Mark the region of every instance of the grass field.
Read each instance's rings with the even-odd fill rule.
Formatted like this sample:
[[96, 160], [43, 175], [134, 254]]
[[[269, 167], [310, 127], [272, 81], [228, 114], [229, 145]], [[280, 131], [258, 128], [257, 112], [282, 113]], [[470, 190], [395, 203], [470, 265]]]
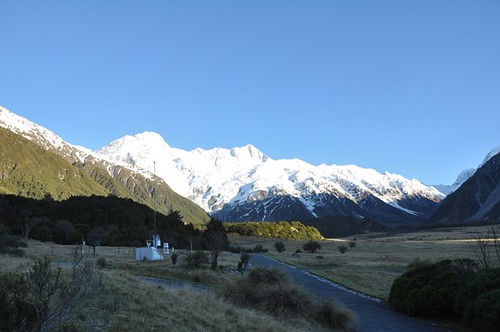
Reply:
[[[302, 317], [276, 317], [260, 311], [237, 307], [221, 298], [217, 292], [197, 292], [189, 288], [171, 289], [141, 281], [136, 275], [149, 276], [193, 282], [198, 282], [216, 287], [228, 284], [242, 277], [235, 272], [240, 256], [227, 252], [223, 253], [219, 258], [220, 269], [213, 271], [207, 268], [201, 269], [187, 270], [182, 267], [182, 260], [190, 253], [186, 250], [175, 250], [179, 256], [178, 264], [174, 266], [167, 255], [164, 261], [149, 262], [145, 261], [135, 261], [134, 248], [116, 247], [97, 247], [95, 258], [92, 247], [87, 247], [86, 257], [91, 261], [104, 257], [108, 265], [103, 271], [102, 284], [96, 293], [84, 300], [75, 307], [69, 318], [69, 331], [127, 331], [154, 330], [165, 331], [169, 330], [184, 331], [327, 331], [324, 327], [316, 321]], [[33, 258], [49, 256], [55, 265], [60, 267], [69, 274], [71, 269], [72, 257], [76, 247], [51, 244], [29, 240], [23, 257], [13, 257], [6, 255], [0, 255], [0, 272], [26, 272], [33, 263]]]
[[[238, 280], [242, 277], [235, 272], [240, 256], [227, 252], [223, 253], [219, 260], [220, 269], [214, 271], [207, 269], [186, 270], [182, 268], [182, 262], [189, 253], [187, 250], [176, 250], [179, 256], [178, 265], [173, 266], [168, 256], [165, 261], [155, 262], [135, 261], [134, 248], [118, 247], [96, 247], [95, 258], [92, 247], [87, 247], [85, 255], [91, 260], [104, 258], [108, 264], [104, 270], [102, 288], [72, 313], [71, 320], [78, 330], [109, 331], [163, 330], [172, 328], [178, 331], [230, 331], [234, 330], [257, 331], [320, 331], [325, 329], [316, 322], [302, 318], [278, 318], [259, 311], [239, 308], [221, 299], [215, 292], [199, 293], [187, 289], [173, 290], [139, 281], [135, 276], [139, 275], [201, 283], [218, 287]], [[478, 233], [487, 233], [487, 227], [468, 228], [442, 229], [409, 233], [360, 235], [355, 238], [333, 239], [321, 241], [322, 248], [316, 253], [303, 252], [298, 256], [292, 254], [303, 245], [305, 241], [284, 240], [286, 251], [278, 254], [274, 249], [274, 244], [277, 240], [230, 235], [231, 245], [252, 248], [259, 244], [270, 251], [266, 255], [302, 268], [353, 289], [386, 300], [393, 280], [406, 271], [408, 265], [416, 260], [435, 261], [446, 258], [465, 258], [476, 259], [474, 252], [474, 239]], [[28, 270], [35, 257], [49, 256], [56, 265], [69, 272], [75, 246], [66, 246], [29, 241], [23, 258], [0, 255], [0, 272], [14, 271], [21, 272]], [[342, 255], [337, 247], [352, 241], [357, 244]]]
[[[274, 250], [274, 243], [278, 240], [257, 238], [248, 238], [237, 236], [231, 236], [232, 245], [239, 245], [246, 248], [252, 248], [259, 243], [269, 250], [268, 255], [283, 262], [300, 267], [350, 288], [375, 297], [387, 300], [389, 295], [391, 285], [396, 278], [407, 270], [407, 265], [417, 260], [427, 260], [432, 262], [447, 258], [451, 259], [466, 258], [477, 260], [474, 251], [476, 245], [474, 239], [478, 233], [487, 234], [488, 226], [438, 229], [408, 233], [358, 235], [354, 237], [321, 241], [322, 249], [316, 253], [307, 253], [301, 248], [305, 241], [282, 240], [286, 246], [286, 252], [279, 253]], [[356, 243], [355, 247], [342, 254], [338, 250], [339, 245], [347, 245], [352, 241]], [[300, 256], [292, 255], [296, 249], [302, 249]]]

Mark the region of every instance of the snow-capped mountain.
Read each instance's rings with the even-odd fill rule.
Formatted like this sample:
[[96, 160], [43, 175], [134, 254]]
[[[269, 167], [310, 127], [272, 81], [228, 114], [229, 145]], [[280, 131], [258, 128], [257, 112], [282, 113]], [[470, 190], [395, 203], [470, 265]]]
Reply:
[[[94, 193], [102, 196], [102, 192], [124, 198], [129, 198], [137, 202], [151, 206], [156, 205], [158, 211], [166, 214], [173, 209], [181, 211], [187, 222], [201, 224], [208, 220], [207, 214], [200, 207], [176, 193], [161, 179], [154, 180], [152, 171], [139, 169], [131, 163], [117, 165], [103, 156], [83, 147], [70, 144], [51, 131], [24, 118], [0, 106], [0, 127], [4, 128], [31, 141], [45, 150], [60, 156], [70, 163], [68, 167], [73, 167], [88, 174], [92, 180], [102, 187], [99, 193]], [[153, 203], [153, 191], [156, 187], [156, 204]], [[41, 193], [32, 193], [36, 195]]]
[[16, 114], [1, 106], [0, 107], [0, 126], [26, 138], [45, 149], [60, 155], [72, 162], [83, 161], [90, 155], [95, 155], [92, 151], [84, 148], [75, 146], [68, 143], [51, 131], [26, 119]]
[[454, 192], [466, 181], [473, 176], [475, 172], [490, 160], [494, 156], [500, 153], [500, 145], [490, 151], [486, 156], [482, 162], [477, 168], [473, 168], [467, 169], [461, 172], [457, 177], [455, 181], [452, 185], [433, 185], [436, 189], [445, 195], [448, 195]]
[[496, 221], [500, 220], [500, 149], [495, 149], [486, 157], [484, 162], [473, 173], [460, 187], [446, 198], [429, 220], [429, 223], [466, 223], [486, 221]]
[[171, 147], [157, 133], [147, 132], [133, 136], [124, 136], [96, 152], [114, 163], [150, 172], [154, 171], [178, 193], [192, 200], [214, 216], [223, 220], [290, 220], [314, 218], [331, 215], [353, 216], [359, 218], [367, 217], [391, 224], [425, 220], [445, 196], [434, 188], [426, 186], [416, 180], [409, 180], [397, 174], [386, 173], [382, 174], [372, 169], [366, 169], [353, 165], [340, 166], [334, 165], [326, 165], [314, 166], [298, 159], [282, 160], [273, 160], [251, 145], [232, 149], [216, 148], [208, 150], [198, 149], [187, 151]]

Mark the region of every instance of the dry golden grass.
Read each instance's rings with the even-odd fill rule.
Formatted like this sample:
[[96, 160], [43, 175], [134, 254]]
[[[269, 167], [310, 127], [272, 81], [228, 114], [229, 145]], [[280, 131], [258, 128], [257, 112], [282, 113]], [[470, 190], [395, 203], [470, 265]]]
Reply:
[[[279, 253], [274, 250], [274, 243], [278, 240], [258, 238], [248, 238], [231, 235], [230, 240], [233, 245], [239, 245], [246, 248], [253, 248], [257, 243], [269, 250], [268, 255], [283, 262], [297, 266], [353, 289], [382, 299], [387, 300], [393, 281], [407, 269], [408, 264], [416, 260], [422, 260], [437, 261], [443, 259], [467, 258], [477, 260], [473, 250], [475, 245], [474, 238], [479, 233], [484, 234], [488, 233], [489, 226], [440, 229], [409, 233], [389, 234], [372, 234], [340, 239], [331, 239], [321, 242], [322, 248], [319, 252], [310, 254], [302, 250], [303, 241], [283, 240], [286, 246], [286, 252]], [[338, 245], [347, 244], [356, 238], [356, 246], [343, 254], [339, 252]], [[301, 257], [295, 257], [291, 254], [297, 249], [302, 249]]]
[[[188, 288], [178, 289], [169, 289], [140, 280], [136, 275], [144, 275], [192, 281], [197, 278], [204, 283], [213, 284], [224, 284], [239, 277], [223, 269], [213, 271], [206, 269], [186, 270], [180, 265], [173, 266], [168, 256], [165, 261], [153, 262], [135, 261], [134, 248], [96, 247], [95, 259], [105, 257], [108, 267], [103, 270], [103, 282], [97, 293], [75, 307], [70, 317], [70, 326], [79, 331], [138, 331], [142, 330], [177, 331], [324, 331], [319, 323], [302, 318], [293, 319], [280, 319], [255, 310], [239, 308], [227, 302], [211, 291], [197, 292]], [[23, 248], [26, 254], [23, 258], [0, 255], [0, 272], [13, 271], [22, 272], [27, 270], [35, 257], [49, 256], [54, 263], [62, 267], [64, 271], [69, 271], [75, 247], [50, 244], [29, 240], [27, 248]], [[220, 258], [219, 264], [236, 267], [240, 256], [225, 252]], [[178, 249], [179, 265], [188, 252]], [[90, 260], [94, 259], [93, 248], [88, 247], [86, 255]]]
[[86, 309], [75, 314], [73, 321], [78, 327], [84, 327], [94, 331], [138, 331], [142, 330], [153, 331], [233, 331], [237, 330], [254, 331], [288, 331], [313, 330], [318, 327], [307, 325], [307, 321], [295, 322], [281, 321], [260, 312], [237, 308], [223, 301], [210, 292], [198, 293], [184, 289], [178, 290], [171, 290], [163, 287], [146, 284], [123, 272], [114, 271], [106, 273], [100, 294]]

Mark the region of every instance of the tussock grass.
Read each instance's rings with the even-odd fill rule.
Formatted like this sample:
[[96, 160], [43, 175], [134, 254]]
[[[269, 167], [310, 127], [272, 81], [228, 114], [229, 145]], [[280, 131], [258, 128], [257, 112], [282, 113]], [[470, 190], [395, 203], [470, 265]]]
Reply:
[[249, 271], [247, 278], [248, 283], [253, 286], [282, 286], [290, 284], [290, 279], [288, 275], [284, 271], [274, 268], [259, 267], [255, 267]]
[[220, 291], [221, 297], [239, 307], [252, 308], [271, 315], [279, 319], [300, 319], [308, 321], [321, 327], [346, 331], [354, 331], [357, 325], [357, 321], [354, 314], [341, 306], [330, 301], [326, 302], [319, 301], [311, 294], [299, 287], [291, 283], [289, 277], [282, 271], [276, 268], [263, 268], [260, 267], [251, 269], [248, 274], [235, 282], [223, 286]]
[[[418, 262], [436, 262], [442, 259], [477, 259], [471, 247], [471, 243], [479, 233], [488, 233], [489, 226], [446, 228], [404, 233], [356, 235], [356, 246], [350, 249], [343, 256], [337, 249], [339, 244], [347, 244], [354, 240], [354, 236], [340, 239], [331, 239], [321, 242], [322, 248], [318, 253], [312, 254], [303, 251], [300, 255], [292, 255], [296, 248], [301, 248], [306, 241], [282, 240], [286, 244], [287, 251], [279, 253], [272, 249], [277, 239], [254, 238], [247, 238], [236, 235], [230, 235], [231, 243], [235, 246], [240, 246], [244, 248], [251, 248], [258, 244], [270, 249], [267, 255], [285, 263], [291, 264], [360, 292], [382, 299], [388, 300], [391, 287], [394, 280], [406, 271], [411, 263]], [[324, 258], [317, 259], [318, 254]]]
[[316, 314], [316, 318], [324, 327], [329, 328], [339, 328], [345, 331], [356, 331], [357, 327], [359, 323], [357, 317], [347, 310], [330, 299], [319, 304]]
[[[70, 331], [139, 331], [143, 330], [178, 331], [326, 331], [325, 327], [316, 321], [302, 317], [280, 317], [269, 314], [256, 306], [236, 306], [213, 291], [197, 292], [188, 288], [170, 289], [140, 280], [136, 275], [156, 276], [162, 278], [174, 276], [182, 280], [190, 280], [194, 279], [218, 285], [225, 284], [238, 284], [237, 280], [241, 280], [241, 275], [222, 269], [213, 270], [203, 269], [187, 270], [178, 265], [173, 266], [169, 259], [158, 262], [136, 262], [133, 248], [97, 247], [95, 259], [92, 248], [87, 248], [86, 257], [92, 261], [105, 259], [107, 267], [102, 270], [102, 282], [98, 290], [71, 311], [64, 329]], [[71, 268], [71, 261], [75, 246], [63, 246], [29, 240], [25, 258], [0, 255], [0, 271], [22, 272], [28, 269], [33, 263], [32, 258], [46, 255], [51, 258], [55, 267], [60, 266], [64, 274], [69, 275]], [[225, 266], [232, 266], [236, 269], [240, 256], [224, 253], [219, 262]], [[180, 259], [188, 255], [188, 251], [176, 250]], [[252, 290], [253, 286], [246, 291], [249, 295]]]
[[[85, 311], [75, 313], [74, 322], [78, 328], [96, 331], [137, 331], [141, 330], [178, 331], [285, 331], [314, 330], [314, 326], [308, 325], [306, 321], [298, 328], [292, 323], [252, 310], [236, 307], [222, 300], [213, 293], [205, 292], [201, 294], [186, 289], [172, 290], [163, 287], [146, 284], [125, 273], [115, 271], [106, 273], [105, 279], [100, 296], [96, 297], [93, 304]], [[100, 310], [92, 310], [91, 306]]]

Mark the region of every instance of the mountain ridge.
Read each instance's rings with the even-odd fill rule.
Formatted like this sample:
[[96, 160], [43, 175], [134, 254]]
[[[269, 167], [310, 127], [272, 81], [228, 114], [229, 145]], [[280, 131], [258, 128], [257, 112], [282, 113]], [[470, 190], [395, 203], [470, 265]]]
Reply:
[[[324, 164], [315, 166], [299, 159], [288, 159], [274, 160], [252, 145], [229, 149], [217, 148], [206, 150], [200, 148], [188, 151], [170, 147], [158, 133], [144, 132], [134, 136], [126, 135], [95, 152], [116, 163], [144, 169], [156, 162], [158, 176], [163, 178], [177, 192], [195, 202], [214, 216], [223, 220], [234, 221], [290, 220], [299, 214], [301, 219], [328, 215], [327, 210], [334, 211], [334, 207], [323, 204], [322, 200], [346, 200], [351, 203], [330, 204], [339, 206], [343, 204], [344, 215], [352, 215], [360, 218], [387, 215], [391, 221], [407, 217], [413, 220], [424, 220], [444, 196], [434, 188], [426, 186], [414, 179], [409, 181], [400, 175], [387, 172], [382, 174], [372, 169], [367, 169], [352, 165], [341, 166]], [[362, 207], [353, 212], [352, 203], [357, 206], [364, 205], [372, 210], [383, 209], [385, 213], [366, 212], [367, 208]], [[294, 214], [284, 214], [286, 206], [293, 206], [296, 211]], [[375, 208], [377, 204], [384, 208]]]
[[439, 207], [428, 220], [429, 224], [436, 223], [441, 224], [466, 223], [496, 221], [500, 220], [500, 150], [495, 154], [489, 154], [485, 160], [471, 176], [456, 190], [445, 199]]
[[[89, 177], [94, 182], [92, 185], [95, 190], [83, 193], [83, 195], [114, 195], [124, 198], [131, 198], [137, 202], [151, 207], [155, 205], [159, 212], [166, 214], [170, 213], [172, 209], [179, 210], [187, 222], [201, 225], [208, 221], [209, 217], [200, 207], [174, 192], [161, 178], [155, 177], [153, 173], [137, 172], [132, 167], [128, 168], [114, 164], [95, 153], [85, 148], [71, 145], [49, 130], [11, 112], [4, 107], [0, 107], [0, 128], [25, 139], [28, 142], [35, 144], [48, 153], [56, 155], [69, 163], [65, 165], [61, 163], [51, 166], [70, 170], [74, 169], [85, 174], [85, 178]], [[61, 199], [75, 195], [69, 190], [62, 194], [56, 194], [54, 198]], [[41, 193], [34, 193], [30, 196], [27, 192], [19, 192], [28, 197], [35, 197]], [[16, 136], [9, 136], [5, 143], [16, 140]], [[29, 186], [29, 181], [22, 181], [22, 186]], [[50, 177], [46, 177], [44, 181], [57, 181]], [[153, 203], [153, 193], [156, 189], [155, 199], [157, 204]], [[38, 190], [43, 191], [43, 184]], [[30, 174], [22, 174], [21, 176], [30, 176]], [[53, 191], [48, 193], [52, 195]]]

